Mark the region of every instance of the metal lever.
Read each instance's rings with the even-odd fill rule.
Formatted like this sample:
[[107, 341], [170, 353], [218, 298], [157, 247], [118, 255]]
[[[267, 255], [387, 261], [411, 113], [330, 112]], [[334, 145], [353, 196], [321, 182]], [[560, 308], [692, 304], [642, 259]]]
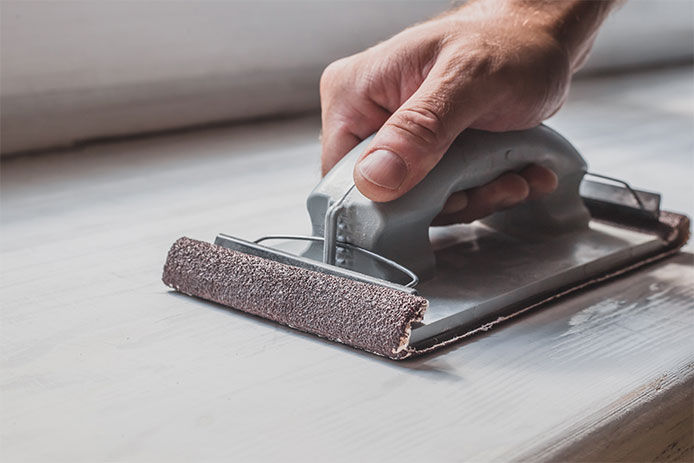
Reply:
[[[409, 288], [414, 288], [419, 282], [418, 276], [411, 270], [385, 257], [363, 248], [348, 243], [340, 242], [335, 246], [342, 246], [362, 253], [376, 260], [393, 268], [408, 277], [411, 280], [402, 286]], [[326, 242], [324, 238], [311, 236], [299, 235], [267, 235], [255, 240], [253, 244], [259, 244], [264, 241], [271, 240], [289, 240], [308, 241], [322, 243], [325, 248]]]

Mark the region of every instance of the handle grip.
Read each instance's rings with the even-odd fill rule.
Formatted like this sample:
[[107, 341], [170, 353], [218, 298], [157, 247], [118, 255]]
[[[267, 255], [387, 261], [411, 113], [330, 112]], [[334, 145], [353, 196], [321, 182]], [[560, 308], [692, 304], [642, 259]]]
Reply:
[[[355, 187], [345, 196], [353, 184], [353, 170], [356, 161], [371, 139], [366, 139], [351, 151], [326, 175], [309, 196], [307, 204], [315, 236], [324, 236], [324, 219], [329, 205], [343, 198], [343, 208], [338, 217], [338, 239], [370, 250], [409, 267], [423, 279], [432, 278], [435, 268], [435, 260], [428, 234], [428, 229], [432, 220], [442, 209], [447, 199], [452, 193], [484, 185], [507, 171], [518, 171], [530, 164], [538, 164], [549, 168], [557, 174], [559, 183], [555, 191], [541, 199], [529, 201], [511, 209], [493, 214], [482, 222], [500, 231], [512, 234], [556, 234], [587, 227], [590, 216], [579, 195], [579, 186], [586, 169], [586, 163], [570, 143], [556, 132], [544, 125], [529, 130], [496, 133], [467, 129], [456, 139], [441, 160], [421, 182], [400, 198], [386, 203], [377, 203], [365, 198]], [[336, 264], [390, 280], [393, 276], [363, 258], [340, 248]]]

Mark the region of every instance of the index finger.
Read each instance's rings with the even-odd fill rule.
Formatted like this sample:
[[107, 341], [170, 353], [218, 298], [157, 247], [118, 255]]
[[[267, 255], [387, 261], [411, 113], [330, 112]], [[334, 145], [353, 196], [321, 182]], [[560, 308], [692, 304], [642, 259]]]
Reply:
[[322, 101], [322, 126], [321, 143], [322, 147], [321, 164], [322, 175], [326, 174], [336, 163], [363, 140], [379, 129], [390, 115], [386, 110], [370, 100], [344, 94], [337, 97], [340, 99], [336, 101], [334, 96]]

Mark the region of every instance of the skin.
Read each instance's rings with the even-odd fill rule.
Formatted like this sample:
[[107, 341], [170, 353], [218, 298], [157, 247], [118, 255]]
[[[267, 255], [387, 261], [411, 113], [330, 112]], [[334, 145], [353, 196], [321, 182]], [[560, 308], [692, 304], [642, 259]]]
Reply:
[[[375, 132], [376, 136], [359, 158], [354, 171], [355, 185], [367, 197], [379, 203], [396, 199], [414, 187], [439, 161], [455, 138], [467, 128], [495, 131], [520, 130], [536, 126], [559, 110], [565, 100], [572, 76], [588, 55], [598, 29], [616, 2], [576, 0], [472, 0], [464, 5], [426, 22], [416, 25], [365, 51], [332, 63], [323, 72], [320, 87], [322, 118], [322, 173], [326, 173], [359, 142]], [[519, 172], [507, 172], [488, 184], [451, 196], [433, 225], [472, 221], [529, 199], [537, 198], [554, 190], [557, 185], [557, 176], [549, 169], [532, 164]]]

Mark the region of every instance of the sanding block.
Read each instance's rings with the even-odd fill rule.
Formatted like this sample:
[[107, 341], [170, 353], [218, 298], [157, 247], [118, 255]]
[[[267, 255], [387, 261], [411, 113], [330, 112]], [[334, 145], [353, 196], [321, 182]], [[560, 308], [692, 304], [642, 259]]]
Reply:
[[[500, 133], [465, 130], [426, 178], [401, 198], [384, 204], [371, 201], [355, 189], [352, 174], [356, 161], [371, 139], [367, 139], [345, 156], [321, 181], [308, 197], [307, 206], [312, 226], [312, 236], [267, 235], [252, 242], [220, 233], [213, 244], [186, 238], [178, 239], [169, 251], [163, 274], [164, 283], [176, 290], [275, 321], [291, 327], [397, 360], [433, 351], [561, 297], [675, 253], [689, 239], [689, 218], [660, 210], [660, 195], [636, 189], [620, 180], [587, 172], [586, 163], [573, 146], [555, 131], [543, 125], [529, 130]], [[531, 163], [550, 167], [558, 176], [558, 188], [549, 195], [497, 213], [473, 224], [429, 227], [451, 193], [483, 185], [507, 171], [518, 171]], [[291, 251], [293, 241], [306, 243], [301, 252]]]

